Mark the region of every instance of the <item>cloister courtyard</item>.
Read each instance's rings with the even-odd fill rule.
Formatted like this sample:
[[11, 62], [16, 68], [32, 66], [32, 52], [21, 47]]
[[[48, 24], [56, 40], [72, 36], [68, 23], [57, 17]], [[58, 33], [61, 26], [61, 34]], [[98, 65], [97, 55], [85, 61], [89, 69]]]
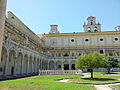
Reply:
[[[0, 81], [0, 90], [116, 90], [120, 90], [120, 72], [115, 72], [111, 74], [107, 74], [104, 72], [94, 72], [94, 79], [92, 79], [89, 77], [90, 73], [83, 73], [82, 77], [81, 75], [44, 75], [34, 76], [23, 78], [16, 79], [3, 81]], [[100, 89], [99, 89], [99, 85], [102, 88]], [[67, 82], [64, 81], [67, 80]]]

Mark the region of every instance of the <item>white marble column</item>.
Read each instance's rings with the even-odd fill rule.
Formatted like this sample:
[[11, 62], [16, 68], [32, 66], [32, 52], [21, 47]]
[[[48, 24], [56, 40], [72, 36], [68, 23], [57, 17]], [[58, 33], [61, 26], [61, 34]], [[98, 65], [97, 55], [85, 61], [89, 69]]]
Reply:
[[1, 61], [1, 57], [2, 45], [3, 41], [4, 29], [5, 18], [6, 8], [6, 4], [7, 0], [0, 0], [0, 63]]

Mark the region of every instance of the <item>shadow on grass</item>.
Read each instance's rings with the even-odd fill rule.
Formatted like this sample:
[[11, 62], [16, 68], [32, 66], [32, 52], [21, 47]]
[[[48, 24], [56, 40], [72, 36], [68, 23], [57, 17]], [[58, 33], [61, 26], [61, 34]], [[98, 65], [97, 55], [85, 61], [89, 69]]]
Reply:
[[117, 79], [107, 78], [83, 78], [81, 79], [85, 80], [98, 81], [108, 81], [113, 80], [113, 81]]

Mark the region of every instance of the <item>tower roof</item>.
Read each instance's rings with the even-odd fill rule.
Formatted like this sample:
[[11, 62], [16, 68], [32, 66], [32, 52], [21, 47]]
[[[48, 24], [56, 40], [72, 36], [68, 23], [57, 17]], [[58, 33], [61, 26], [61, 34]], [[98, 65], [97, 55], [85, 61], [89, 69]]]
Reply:
[[95, 20], [97, 18], [93, 16], [90, 16], [86, 19], [88, 20], [92, 19]]

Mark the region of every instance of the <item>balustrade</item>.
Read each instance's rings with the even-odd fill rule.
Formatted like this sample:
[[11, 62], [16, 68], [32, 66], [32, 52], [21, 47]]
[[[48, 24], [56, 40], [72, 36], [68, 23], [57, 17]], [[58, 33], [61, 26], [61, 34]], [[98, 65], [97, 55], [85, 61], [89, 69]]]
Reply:
[[82, 75], [82, 70], [39, 70], [39, 75]]

